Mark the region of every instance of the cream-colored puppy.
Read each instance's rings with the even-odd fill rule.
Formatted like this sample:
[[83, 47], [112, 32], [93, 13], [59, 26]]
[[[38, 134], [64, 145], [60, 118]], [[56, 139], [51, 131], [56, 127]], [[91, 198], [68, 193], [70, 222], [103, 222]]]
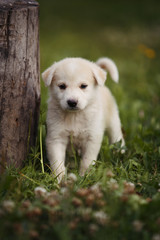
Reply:
[[70, 142], [71, 135], [74, 146], [76, 146], [81, 153], [80, 174], [83, 175], [91, 164], [96, 160], [100, 149], [105, 129], [107, 132], [109, 137], [110, 143], [113, 143], [122, 140], [122, 146], [124, 145], [124, 141], [122, 133], [120, 120], [116, 103], [111, 93], [108, 88], [104, 86], [106, 78], [106, 72], [102, 69], [106, 69], [110, 74], [112, 79], [117, 83], [119, 77], [117, 68], [114, 62], [107, 58], [101, 58], [95, 64], [89, 61], [81, 58], [67, 58], [55, 63], [44, 72], [42, 76], [46, 86], [49, 86], [50, 92], [50, 96], [48, 104], [47, 125], [47, 133], [46, 144], [48, 156], [52, 169], [60, 182], [65, 173], [65, 157], [66, 151]]

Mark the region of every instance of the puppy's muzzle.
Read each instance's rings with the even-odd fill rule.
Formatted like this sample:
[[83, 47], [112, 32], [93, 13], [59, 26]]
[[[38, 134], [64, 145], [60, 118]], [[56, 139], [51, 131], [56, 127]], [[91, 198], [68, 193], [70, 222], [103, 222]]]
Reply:
[[69, 108], [72, 109], [76, 109], [77, 107], [78, 101], [73, 99], [69, 99], [67, 102]]

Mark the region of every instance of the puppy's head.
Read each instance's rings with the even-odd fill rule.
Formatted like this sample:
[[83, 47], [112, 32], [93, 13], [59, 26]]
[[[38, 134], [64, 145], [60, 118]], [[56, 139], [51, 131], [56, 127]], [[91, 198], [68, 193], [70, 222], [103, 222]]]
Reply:
[[103, 85], [106, 79], [106, 72], [99, 67], [95, 64], [86, 60], [79, 58], [67, 58], [56, 63], [55, 63], [44, 72], [43, 71], [42, 77], [46, 85], [50, 87], [50, 93], [53, 98], [59, 103], [61, 109], [65, 111], [77, 111], [85, 109], [93, 100], [97, 96], [95, 96], [98, 85]]

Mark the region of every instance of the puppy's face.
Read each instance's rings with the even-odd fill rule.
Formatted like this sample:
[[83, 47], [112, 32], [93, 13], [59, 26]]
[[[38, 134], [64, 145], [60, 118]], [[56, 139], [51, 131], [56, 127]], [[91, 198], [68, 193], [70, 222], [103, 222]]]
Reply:
[[52, 98], [56, 99], [61, 109], [65, 111], [79, 111], [85, 109], [92, 101], [95, 97], [96, 90], [98, 85], [99, 84], [103, 85], [106, 77], [106, 73], [94, 64], [82, 59], [74, 59], [66, 59], [59, 62], [53, 65], [42, 74], [44, 80], [49, 81], [49, 78], [51, 78], [50, 87], [50, 91]]
[[51, 84], [51, 94], [56, 98], [60, 105], [60, 106], [63, 110], [72, 111], [76, 111], [83, 110], [89, 103], [92, 99], [94, 95], [95, 87], [95, 81], [94, 76], [90, 69], [84, 65], [71, 62], [66, 62], [68, 63], [62, 64], [58, 67], [57, 68], [55, 72], [54, 78]]

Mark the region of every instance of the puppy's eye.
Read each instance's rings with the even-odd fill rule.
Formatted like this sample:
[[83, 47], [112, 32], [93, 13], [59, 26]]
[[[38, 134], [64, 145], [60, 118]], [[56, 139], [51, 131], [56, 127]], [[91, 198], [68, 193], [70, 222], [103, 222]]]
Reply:
[[65, 84], [61, 84], [57, 86], [62, 90], [65, 90], [67, 86]]
[[86, 84], [82, 84], [81, 83], [80, 88], [83, 89], [87, 88], [88, 85]]

